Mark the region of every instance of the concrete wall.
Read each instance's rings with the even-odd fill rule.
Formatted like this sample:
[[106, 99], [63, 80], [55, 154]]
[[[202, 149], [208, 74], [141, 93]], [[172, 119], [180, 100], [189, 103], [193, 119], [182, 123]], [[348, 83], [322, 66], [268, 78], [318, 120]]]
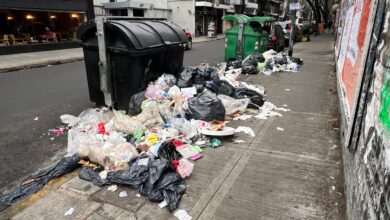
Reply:
[[195, 36], [195, 4], [194, 0], [168, 0], [168, 6], [172, 11], [171, 21], [177, 24], [181, 27], [187, 31], [191, 32], [192, 35]]
[[[390, 20], [390, 0], [380, 0], [378, 4], [371, 41], [362, 79], [362, 85], [358, 102], [356, 116], [353, 127], [354, 127], [352, 138], [350, 143], [343, 147], [345, 183], [345, 190], [347, 205], [347, 213], [348, 219], [390, 219], [390, 111], [390, 34], [389, 30]], [[344, 114], [341, 121], [345, 123], [340, 133], [344, 135], [347, 130], [345, 124], [346, 120]], [[344, 112], [343, 108], [340, 112]]]
[[145, 11], [145, 17], [156, 18], [166, 18], [167, 20], [171, 20], [171, 16], [172, 14], [170, 10], [164, 9], [149, 9]]

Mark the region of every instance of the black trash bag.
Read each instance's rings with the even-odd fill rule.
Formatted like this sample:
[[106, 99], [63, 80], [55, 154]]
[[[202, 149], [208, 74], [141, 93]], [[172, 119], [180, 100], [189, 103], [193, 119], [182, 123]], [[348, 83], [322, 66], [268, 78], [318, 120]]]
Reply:
[[280, 56], [275, 56], [274, 59], [275, 64], [284, 65], [284, 64], [288, 64], [288, 61], [286, 56], [284, 55]]
[[301, 58], [293, 57], [291, 59], [292, 62], [297, 63], [300, 67], [303, 63], [303, 60]]
[[49, 181], [55, 178], [59, 177], [72, 171], [79, 166], [78, 162], [80, 161], [80, 156], [76, 155], [72, 155], [74, 156], [65, 157], [56, 164], [49, 167], [45, 169], [33, 174], [22, 181], [17, 187], [10, 190], [6, 190], [0, 197], [0, 201], [2, 205], [9, 206], [22, 199], [37, 192], [43, 188]]
[[142, 112], [141, 105], [144, 100], [146, 100], [146, 99], [145, 95], [146, 91], [142, 91], [142, 92], [137, 93], [131, 96], [130, 102], [129, 104], [129, 108], [128, 115], [133, 116], [140, 114]]
[[156, 184], [163, 175], [167, 170], [174, 171], [172, 170], [170, 161], [163, 159], [156, 159], [158, 160], [151, 161], [149, 162], [148, 167], [148, 178], [146, 182], [141, 185], [139, 185], [138, 190], [141, 194], [150, 198], [152, 197], [151, 201], [159, 202], [163, 200], [162, 196], [158, 197], [158, 195], [153, 195], [153, 191], [155, 190], [155, 186]]
[[194, 77], [197, 73], [198, 72], [198, 68], [196, 67], [185, 67], [179, 75], [177, 82], [177, 86], [181, 88], [191, 87], [194, 82]]
[[234, 92], [233, 97], [237, 99], [248, 98], [250, 98], [251, 102], [250, 104], [249, 102], [248, 108], [258, 109], [259, 107], [263, 106], [264, 102], [265, 102], [262, 95], [253, 90], [252, 90], [245, 88], [235, 88]]
[[161, 144], [160, 148], [159, 148], [157, 153], [159, 157], [159, 158], [164, 159], [168, 161], [178, 160], [180, 157], [179, 151], [178, 153], [176, 150], [176, 148], [172, 142], [173, 141], [165, 141], [165, 142]]
[[204, 90], [204, 85], [200, 84], [193, 84], [193, 85], [195, 88], [197, 93], [202, 93]]
[[242, 64], [242, 61], [238, 60], [232, 60], [227, 62], [225, 70], [234, 69], [236, 69], [241, 68]]
[[189, 116], [197, 120], [201, 120], [208, 121], [217, 120], [221, 121], [224, 120], [226, 111], [220, 99], [217, 98], [217, 96], [211, 93], [203, 93], [196, 97], [193, 97], [188, 100]]
[[147, 181], [149, 177], [148, 172], [148, 166], [138, 165], [134, 163], [122, 170], [113, 171], [108, 173], [107, 176], [107, 180], [113, 183], [129, 186], [133, 188], [138, 189], [141, 185]]
[[258, 62], [264, 62], [265, 60], [262, 54], [258, 52], [256, 52], [252, 54], [249, 59], [251, 60], [254, 65], [257, 65]]
[[100, 187], [113, 184], [107, 179], [101, 179], [99, 173], [105, 169], [99, 169], [101, 170], [91, 167], [84, 167], [80, 170], [79, 177], [80, 179], [91, 182], [96, 185]]
[[241, 72], [244, 74], [258, 74], [259, 72], [257, 68], [257, 64], [255, 65], [252, 64], [251, 61], [247, 61], [249, 62], [245, 62], [242, 67]]
[[231, 97], [234, 92], [234, 88], [231, 84], [226, 81], [222, 80], [221, 80], [216, 83], [218, 89], [216, 93], [219, 95], [220, 94], [226, 95]]
[[186, 191], [186, 187], [183, 179], [180, 178], [176, 173], [171, 171], [164, 174], [159, 180], [155, 188], [151, 194], [149, 198], [151, 201], [160, 202], [164, 200], [167, 202], [167, 207], [170, 211], [174, 211], [178, 207], [180, 199], [185, 192]]
[[275, 65], [275, 63], [274, 58], [271, 58], [267, 60], [265, 64], [265, 69], [268, 70], [273, 70], [273, 69]]

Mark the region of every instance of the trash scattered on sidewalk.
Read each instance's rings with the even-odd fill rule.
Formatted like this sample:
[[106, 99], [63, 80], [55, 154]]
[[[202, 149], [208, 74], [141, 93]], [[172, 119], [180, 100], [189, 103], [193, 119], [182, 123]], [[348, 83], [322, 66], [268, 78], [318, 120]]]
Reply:
[[255, 134], [253, 130], [251, 129], [253, 128], [242, 126], [238, 126], [240, 127], [237, 127], [235, 131], [236, 133], [243, 132], [247, 134], [252, 137], [255, 137]]
[[163, 201], [160, 203], [159, 202], [159, 207], [162, 208], [166, 207], [168, 205], [166, 201], [165, 200]]
[[337, 145], [331, 145], [333, 146], [328, 149], [330, 150], [335, 150], [337, 147]]
[[35, 116], [34, 121], [36, 121], [40, 118], [36, 117]]
[[285, 71], [286, 72], [298, 72], [298, 70], [303, 64], [303, 60], [299, 58], [293, 57], [289, 57], [283, 52], [278, 53], [271, 49], [261, 54], [257, 52], [254, 53], [245, 58], [242, 62], [238, 61], [232, 61], [228, 62], [226, 66], [226, 70], [235, 69], [241, 68], [243, 74], [253, 74], [262, 73], [266, 75], [270, 75], [275, 72]]
[[[66, 114], [60, 116], [61, 121], [66, 125], [49, 131], [47, 135], [54, 134], [59, 135], [67, 133], [68, 137], [68, 156], [52, 167], [41, 171], [29, 177], [16, 188], [1, 195], [0, 200], [2, 204], [9, 205], [38, 191], [52, 179], [65, 174], [82, 165], [79, 174], [80, 179], [89, 181], [100, 187], [108, 186], [107, 190], [116, 192], [119, 185], [130, 187], [138, 191], [137, 197], [142, 195], [154, 202], [165, 202], [167, 208], [171, 211], [176, 210], [182, 197], [186, 191], [185, 178], [190, 178], [194, 169], [195, 161], [204, 157], [204, 147], [217, 148], [222, 146], [222, 141], [214, 137], [232, 135], [239, 132], [243, 132], [255, 138], [253, 129], [245, 126], [227, 127], [228, 120], [266, 119], [275, 116], [282, 117], [278, 111], [289, 111], [289, 109], [278, 108], [270, 102], [264, 99], [265, 93], [264, 87], [239, 81], [238, 78], [241, 73], [256, 73], [259, 62], [265, 62], [269, 59], [278, 57], [272, 53], [264, 54], [254, 54], [241, 64], [235, 63], [230, 63], [235, 69], [228, 68], [218, 69], [209, 66], [187, 67], [183, 69], [176, 79], [173, 75], [165, 74], [147, 86], [145, 91], [141, 91], [131, 96], [127, 110], [111, 110], [104, 107], [84, 110], [77, 116]], [[192, 219], [185, 210], [180, 210], [175, 213], [179, 219]], [[126, 191], [121, 191], [118, 196], [122, 198], [128, 196]], [[235, 140], [234, 143], [239, 144], [246, 143], [242, 140]]]
[[174, 214], [174, 216], [178, 218], [180, 220], [190, 220], [193, 218], [184, 210], [183, 209], [176, 211]]
[[67, 212], [66, 211], [64, 215], [66, 216], [69, 216], [73, 214], [74, 210], [74, 208], [70, 208]]
[[126, 191], [122, 191], [119, 193], [119, 197], [122, 198], [129, 196], [128, 195]]
[[279, 131], [284, 131], [284, 128], [278, 127], [275, 129]]
[[116, 192], [118, 188], [117, 185], [111, 185], [111, 186], [107, 188], [107, 190], [112, 192]]

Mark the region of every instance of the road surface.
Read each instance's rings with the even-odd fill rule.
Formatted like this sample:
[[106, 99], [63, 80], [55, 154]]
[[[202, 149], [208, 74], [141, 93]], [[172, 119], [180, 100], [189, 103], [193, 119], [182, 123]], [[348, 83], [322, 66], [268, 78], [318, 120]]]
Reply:
[[[67, 135], [55, 135], [49, 130], [58, 127], [61, 123], [59, 118], [61, 114], [72, 114], [77, 115], [83, 110], [95, 105], [89, 101], [84, 61], [14, 72], [0, 73], [0, 155], [0, 189], [33, 172], [56, 161], [66, 154]], [[224, 51], [224, 40], [193, 44], [193, 50], [185, 52], [184, 66], [197, 65], [202, 62], [208, 62], [213, 65], [222, 60]]]

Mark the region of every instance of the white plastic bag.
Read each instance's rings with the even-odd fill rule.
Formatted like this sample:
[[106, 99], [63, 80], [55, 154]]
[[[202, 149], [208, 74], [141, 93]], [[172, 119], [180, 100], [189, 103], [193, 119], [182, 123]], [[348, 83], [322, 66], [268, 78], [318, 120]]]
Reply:
[[218, 97], [222, 102], [222, 103], [224, 106], [226, 111], [226, 115], [230, 115], [235, 113], [238, 112], [245, 112], [249, 103], [250, 103], [250, 99], [249, 98], [239, 99], [235, 99], [231, 97], [224, 95], [218, 95]]

